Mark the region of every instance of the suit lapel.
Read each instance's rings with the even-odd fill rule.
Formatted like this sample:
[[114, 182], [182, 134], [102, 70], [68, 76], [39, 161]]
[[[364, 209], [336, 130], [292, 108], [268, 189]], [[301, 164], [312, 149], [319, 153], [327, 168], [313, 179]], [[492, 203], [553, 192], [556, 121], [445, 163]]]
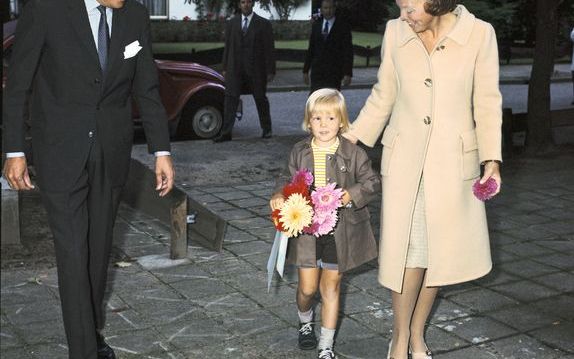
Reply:
[[93, 64], [99, 69], [100, 67], [96, 45], [93, 36], [84, 2], [80, 0], [68, 0], [67, 10], [70, 21], [77, 35], [86, 49]]
[[112, 27], [111, 31], [110, 48], [108, 56], [108, 65], [106, 71], [105, 78], [107, 83], [114, 78], [113, 74], [117, 72], [121, 66], [123, 59], [123, 37], [126, 24], [125, 5], [122, 8], [113, 10]]

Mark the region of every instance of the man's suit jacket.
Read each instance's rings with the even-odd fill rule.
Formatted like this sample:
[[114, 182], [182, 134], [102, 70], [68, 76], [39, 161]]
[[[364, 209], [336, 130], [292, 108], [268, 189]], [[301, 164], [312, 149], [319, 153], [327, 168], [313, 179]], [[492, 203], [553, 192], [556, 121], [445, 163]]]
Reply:
[[[269, 21], [254, 13], [246, 34], [242, 36], [241, 25], [241, 13], [235, 16], [227, 22], [225, 32], [225, 47], [222, 61], [223, 67], [223, 71], [226, 71], [226, 93], [234, 96], [238, 96], [246, 91], [242, 87], [242, 66], [246, 76], [250, 76], [253, 86], [252, 90], [255, 97], [261, 97], [265, 95], [267, 84], [267, 74], [275, 74], [274, 41], [272, 26]], [[246, 47], [249, 54], [247, 61], [243, 60], [241, 54], [241, 49], [242, 45]]]
[[345, 75], [352, 76], [353, 60], [352, 35], [350, 26], [341, 17], [337, 17], [327, 37], [325, 39], [322, 34], [323, 18], [316, 20], [313, 24], [305, 60], [303, 72], [306, 73], [311, 69], [311, 80], [316, 80], [336, 83], [340, 83], [342, 79]]
[[[89, 153], [92, 142], [96, 137], [102, 146], [107, 175], [113, 185], [122, 185], [127, 177], [132, 143], [133, 123], [131, 114], [132, 96], [136, 99], [140, 110], [150, 152], [169, 151], [169, 139], [165, 112], [159, 96], [157, 71], [151, 52], [149, 18], [146, 8], [134, 0], [126, 0], [123, 8], [113, 10], [112, 26], [107, 69], [105, 73], [101, 71], [96, 47], [83, 0], [29, 0], [19, 21], [5, 90], [3, 122], [4, 128], [4, 152], [21, 152], [24, 147], [24, 116], [27, 93], [32, 90], [30, 101], [34, 158], [40, 187], [48, 190], [61, 191], [71, 187], [81, 172]], [[134, 57], [123, 59], [125, 46], [137, 40], [142, 48]]]

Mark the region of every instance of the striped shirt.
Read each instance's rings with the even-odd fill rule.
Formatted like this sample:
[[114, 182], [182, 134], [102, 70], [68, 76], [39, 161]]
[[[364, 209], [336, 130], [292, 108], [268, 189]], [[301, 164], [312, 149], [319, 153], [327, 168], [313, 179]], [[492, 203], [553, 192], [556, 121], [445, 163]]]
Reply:
[[314, 139], [311, 142], [312, 149], [313, 153], [314, 163], [314, 181], [315, 187], [322, 187], [327, 184], [326, 171], [326, 166], [327, 156], [335, 154], [337, 150], [340, 143], [339, 139], [337, 136], [335, 143], [328, 147], [320, 147], [316, 145]]

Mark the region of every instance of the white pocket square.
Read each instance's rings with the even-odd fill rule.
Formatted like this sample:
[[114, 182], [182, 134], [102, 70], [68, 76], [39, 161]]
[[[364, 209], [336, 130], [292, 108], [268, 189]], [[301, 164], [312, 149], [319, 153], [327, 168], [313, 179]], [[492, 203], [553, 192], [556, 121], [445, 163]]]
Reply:
[[136, 40], [126, 46], [123, 55], [124, 53], [124, 59], [127, 59], [135, 56], [142, 48], [138, 40]]

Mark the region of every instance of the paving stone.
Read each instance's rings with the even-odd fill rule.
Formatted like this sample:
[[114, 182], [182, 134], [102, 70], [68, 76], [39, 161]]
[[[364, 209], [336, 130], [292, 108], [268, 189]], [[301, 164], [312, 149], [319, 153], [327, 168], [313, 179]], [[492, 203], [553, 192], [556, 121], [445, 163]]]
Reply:
[[344, 317], [339, 320], [336, 338], [337, 343], [346, 343], [369, 338], [378, 337], [381, 335], [362, 323], [355, 320], [348, 318]]
[[209, 209], [213, 211], [217, 214], [220, 211], [228, 210], [237, 208], [228, 202], [222, 201], [217, 202], [207, 203], [206, 206]]
[[464, 307], [456, 304], [446, 299], [442, 298], [437, 298], [434, 305], [430, 315], [429, 321], [434, 324], [455, 319], [468, 316], [472, 314], [471, 312]]
[[191, 195], [192, 199], [202, 204], [203, 205], [212, 204], [212, 203], [221, 201], [221, 198], [216, 196], [212, 194], [203, 193], [203, 194], [192, 196]]
[[229, 316], [222, 320], [223, 327], [234, 336], [245, 337], [249, 338], [270, 331], [274, 331], [289, 326], [283, 320], [267, 311], [263, 309], [259, 308], [257, 310], [249, 312], [241, 312], [237, 313], [233, 316]]
[[266, 218], [270, 218], [271, 214], [271, 210], [269, 205], [268, 204], [261, 206], [255, 206], [248, 209], [259, 216]]
[[221, 320], [217, 320], [206, 317], [199, 317], [189, 321], [157, 327], [157, 330], [165, 340], [165, 342], [169, 343], [180, 349], [197, 348], [201, 348], [220, 341], [228, 339], [232, 337], [230, 333], [226, 331]]
[[162, 346], [167, 344], [167, 338], [161, 336], [156, 329], [147, 328], [142, 330], [135, 330], [130, 332], [126, 332], [111, 336], [106, 336], [106, 342], [113, 348], [115, 352], [121, 356], [126, 354], [138, 357], [145, 357], [145, 354], [161, 350]]
[[506, 246], [501, 247], [502, 250], [509, 252], [521, 257], [535, 257], [543, 255], [554, 252], [547, 248], [539, 246], [535, 244], [530, 243], [516, 243], [510, 244]]
[[510, 335], [516, 333], [516, 330], [486, 317], [480, 317], [470, 316], [450, 321], [436, 324], [435, 325], [466, 340], [470, 343], [477, 344]]
[[296, 289], [290, 286], [286, 285], [272, 287], [270, 293], [265, 292], [267, 291], [245, 294], [252, 299], [264, 307], [282, 305], [286, 305], [290, 303], [295, 303], [296, 294]]
[[345, 274], [343, 277], [343, 281], [351, 285], [361, 289], [378, 288], [381, 286], [378, 282], [377, 278], [378, 272], [376, 269], [370, 268], [367, 266], [362, 266], [358, 269]]
[[206, 271], [202, 269], [196, 264], [186, 264], [165, 268], [156, 269], [151, 272], [164, 283], [171, 283], [183, 280], [197, 278], [207, 278], [210, 274]]
[[249, 192], [236, 190], [235, 191], [231, 191], [214, 193], [213, 194], [217, 197], [223, 200], [227, 201], [240, 199], [249, 198], [252, 196]]
[[534, 258], [532, 260], [552, 267], [556, 267], [565, 270], [569, 270], [574, 269], [574, 258], [573, 251], [570, 255], [566, 252], [562, 253], [556, 253]]
[[35, 358], [35, 357], [22, 347], [17, 347], [19, 348], [14, 348], [6, 349], [2, 348], [2, 353], [1, 351], [2, 357], [4, 359], [30, 359]]
[[226, 317], [235, 315], [235, 313], [253, 311], [259, 308], [256, 302], [241, 293], [237, 292], [233, 293], [211, 296], [193, 300], [194, 305], [198, 305], [202, 308], [201, 312], [212, 318]]
[[344, 342], [335, 346], [335, 351], [339, 358], [367, 359], [374, 358], [382, 358], [386, 357], [388, 345], [388, 341], [386, 338], [375, 336], [375, 337]]
[[574, 306], [571, 304], [574, 303], [574, 295], [562, 295], [543, 299], [532, 304], [544, 311], [548, 311], [562, 318], [567, 320], [574, 321]]
[[522, 279], [508, 273], [504, 272], [496, 265], [489, 274], [482, 278], [475, 281], [474, 283], [481, 285], [481, 286], [490, 287], [501, 284], [519, 281]]
[[[464, 358], [481, 359], [486, 359], [499, 358], [494, 355], [486, 349], [485, 345], [480, 345], [478, 346], [467, 347], [460, 349], [441, 354], [441, 355], [436, 357], [439, 359], [460, 359]], [[518, 359], [517, 357], [512, 359]], [[503, 358], [506, 359], [511, 359], [509, 358]]]
[[510, 263], [506, 263], [499, 265], [499, 269], [514, 275], [525, 278], [531, 278], [542, 275], [557, 272], [558, 270], [557, 268], [549, 266], [536, 262], [532, 260], [522, 260], [513, 262]]
[[558, 273], [542, 276], [535, 278], [535, 281], [545, 286], [550, 287], [556, 290], [563, 292], [574, 292], [574, 274], [567, 272]]
[[[434, 325], [428, 325], [425, 330], [425, 340], [430, 349], [433, 354], [438, 354], [442, 352], [445, 352], [458, 349], [469, 345], [469, 342], [445, 330]], [[441, 355], [436, 355], [439, 357]]]
[[203, 297], [231, 293], [236, 291], [235, 289], [227, 285], [221, 280], [213, 278], [195, 278], [173, 283], [172, 287], [187, 298], [191, 299], [195, 299]]
[[555, 348], [572, 353], [574, 352], [574, 341], [572, 340], [574, 331], [574, 323], [565, 321], [563, 321], [549, 327], [536, 330], [528, 333], [529, 335]]
[[379, 306], [374, 306], [377, 308], [372, 311], [348, 315], [348, 317], [360, 323], [364, 326], [369, 328], [375, 332], [378, 333], [384, 337], [390, 339], [392, 335], [392, 326], [393, 316], [392, 309], [389, 304], [384, 303]]
[[[270, 251], [247, 256], [241, 258], [252, 265], [258, 270], [267, 272], [267, 265], [269, 257]], [[286, 266], [284, 275], [283, 280], [279, 278], [278, 274], [273, 275], [277, 281], [282, 281], [293, 282], [286, 279], [286, 274], [291, 268], [291, 266]], [[270, 244], [268, 248], [271, 248]]]
[[238, 291], [246, 293], [267, 292], [267, 273], [262, 271], [253, 271], [255, 272], [232, 274], [225, 276], [220, 277], [221, 280]]
[[547, 311], [545, 311], [531, 304], [526, 304], [512, 307], [488, 313], [487, 316], [506, 324], [522, 332], [525, 332], [550, 325], [554, 322], [559, 321], [561, 318]]
[[13, 326], [7, 323], [3, 323], [0, 329], [0, 338], [1, 336], [0, 345], [0, 349], [2, 352], [2, 357], [4, 352], [10, 349], [19, 347], [23, 346], [23, 342], [20, 339]]
[[242, 243], [251, 241], [259, 239], [257, 237], [251, 234], [233, 227], [227, 227], [223, 243], [225, 247], [230, 244], [237, 243]]
[[557, 291], [544, 286], [539, 285], [531, 281], [520, 281], [518, 282], [510, 283], [489, 287], [492, 289], [507, 296], [515, 299], [521, 302], [529, 302], [534, 301], [541, 298], [552, 296], [558, 294]]
[[16, 329], [19, 336], [26, 344], [30, 345], [50, 343], [66, 343], [66, 341], [62, 319], [57, 320], [53, 320], [42, 322], [35, 322], [29, 323], [24, 327]]
[[501, 358], [531, 359], [538, 359], [542, 358], [547, 359], [562, 358], [561, 353], [549, 347], [526, 335], [520, 335], [494, 341], [486, 344], [487, 350]]
[[232, 253], [240, 257], [247, 256], [264, 253], [269, 255], [272, 246], [268, 243], [258, 240], [248, 242], [239, 244], [230, 244], [225, 246], [226, 249]]
[[275, 237], [277, 230], [273, 227], [267, 227], [263, 228], [246, 228], [245, 231], [267, 242], [272, 243]]
[[233, 220], [228, 222], [229, 224], [239, 229], [246, 230], [251, 233], [250, 229], [259, 228], [273, 228], [273, 224], [270, 219], [266, 218], [256, 217], [255, 218], [243, 219]]
[[42, 359], [59, 358], [64, 358], [68, 356], [68, 350], [66, 345], [62, 344], [49, 343], [51, 344], [46, 344], [34, 346], [28, 349], [28, 353], [34, 358]]
[[234, 200], [230, 200], [229, 202], [238, 207], [243, 208], [247, 208], [245, 209], [256, 207], [265, 206], [269, 207], [269, 201], [259, 197], [253, 197], [249, 198]]
[[250, 272], [254, 270], [254, 267], [243, 259], [235, 257], [230, 257], [226, 259], [220, 260], [207, 261], [200, 264], [200, 268], [206, 271], [212, 275], [219, 276], [225, 276], [230, 274]]
[[357, 292], [353, 293], [348, 293], [341, 297], [340, 308], [341, 311], [348, 315], [351, 314], [378, 310], [384, 303], [377, 298], [370, 295], [364, 292]]
[[144, 246], [130, 247], [123, 247], [121, 251], [130, 258], [136, 258], [149, 255], [161, 255], [169, 253], [169, 248], [166, 244], [160, 243], [149, 245]]
[[234, 208], [236, 209], [224, 210], [218, 211], [217, 214], [219, 216], [223, 219], [227, 221], [245, 219], [253, 218], [257, 216], [252, 212], [245, 209]]
[[53, 292], [48, 287], [34, 283], [26, 282], [21, 285], [5, 287], [2, 287], [0, 297], [0, 302], [2, 307], [7, 306], [21, 304], [32, 303], [42, 301], [53, 301], [55, 298]]
[[447, 299], [468, 308], [474, 312], [481, 312], [494, 310], [518, 304], [519, 303], [515, 300], [503, 295], [487, 289], [476, 289], [447, 297]]
[[60, 319], [61, 315], [60, 304], [55, 300], [51, 300], [49, 301], [43, 301], [3, 307], [3, 312], [8, 320], [13, 324], [17, 326], [24, 326], [29, 323]]

